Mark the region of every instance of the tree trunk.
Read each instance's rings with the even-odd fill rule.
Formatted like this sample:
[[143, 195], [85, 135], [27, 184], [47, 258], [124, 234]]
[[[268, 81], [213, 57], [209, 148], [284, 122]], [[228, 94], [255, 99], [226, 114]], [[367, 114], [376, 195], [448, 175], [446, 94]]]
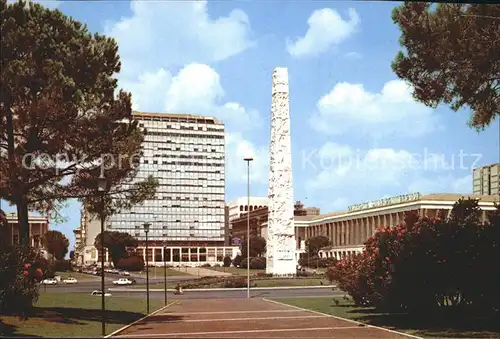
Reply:
[[29, 246], [29, 232], [28, 205], [24, 197], [24, 192], [20, 191], [18, 185], [14, 185], [14, 183], [18, 183], [19, 179], [15, 176], [18, 170], [15, 157], [15, 144], [13, 128], [13, 116], [9, 100], [4, 97], [4, 106], [6, 114], [6, 118], [7, 144], [10, 178], [9, 178], [11, 190], [19, 190], [16, 192], [9, 192], [9, 195], [14, 195], [14, 193], [18, 195], [15, 200], [17, 211], [19, 238], [20, 244], [25, 248]]
[[18, 222], [19, 236], [20, 244], [25, 248], [30, 247], [30, 237], [29, 220], [28, 205], [22, 197], [16, 200], [17, 214]]

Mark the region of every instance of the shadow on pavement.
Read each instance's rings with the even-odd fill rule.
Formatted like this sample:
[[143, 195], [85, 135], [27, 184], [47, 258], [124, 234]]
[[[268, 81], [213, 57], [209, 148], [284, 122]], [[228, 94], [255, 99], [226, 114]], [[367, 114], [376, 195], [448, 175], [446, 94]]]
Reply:
[[[101, 319], [102, 313], [100, 309], [84, 309], [78, 308], [56, 307], [37, 307], [36, 312], [33, 317], [41, 318], [47, 321], [54, 322], [78, 324], [82, 321], [100, 321]], [[127, 324], [144, 316], [142, 313], [125, 311], [114, 311], [106, 310], [106, 323], [123, 324]]]
[[150, 324], [158, 322], [166, 322], [179, 321], [183, 319], [185, 317], [175, 315], [173, 314], [159, 314], [151, 316], [150, 316], [139, 323], [140, 325]]

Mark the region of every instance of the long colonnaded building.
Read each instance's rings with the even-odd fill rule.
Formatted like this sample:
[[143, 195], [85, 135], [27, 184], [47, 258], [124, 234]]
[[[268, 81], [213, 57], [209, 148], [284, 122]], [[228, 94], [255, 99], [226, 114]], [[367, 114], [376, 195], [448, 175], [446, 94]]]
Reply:
[[[337, 212], [326, 214], [310, 215], [295, 215], [296, 258], [299, 258], [301, 253], [305, 253], [305, 241], [310, 238], [321, 235], [328, 237], [331, 242], [331, 247], [321, 250], [320, 257], [327, 257], [340, 258], [357, 253], [362, 252], [366, 240], [375, 233], [378, 226], [396, 226], [404, 221], [405, 212], [415, 211], [421, 216], [436, 217], [441, 210], [446, 210], [450, 213], [453, 206], [461, 197], [478, 199], [482, 214], [482, 219], [486, 220], [486, 212], [495, 210], [495, 202], [499, 203], [499, 197], [491, 196], [448, 194], [435, 194], [423, 195], [415, 193], [350, 206], [347, 211]], [[250, 223], [251, 233], [267, 237], [267, 207], [250, 212]], [[232, 221], [232, 235], [241, 241], [246, 237], [247, 215], [243, 213], [239, 218]]]

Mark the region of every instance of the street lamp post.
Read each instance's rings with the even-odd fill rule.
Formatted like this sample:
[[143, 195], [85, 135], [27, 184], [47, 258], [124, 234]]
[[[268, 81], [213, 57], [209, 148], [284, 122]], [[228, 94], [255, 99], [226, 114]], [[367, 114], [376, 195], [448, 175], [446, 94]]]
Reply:
[[147, 313], [148, 315], [150, 310], [149, 303], [149, 270], [148, 251], [148, 234], [150, 227], [150, 223], [145, 222], [143, 225], [145, 233], [146, 243], [146, 251], [145, 255], [146, 259], [146, 278], [147, 302]]
[[165, 307], [167, 304], [167, 278], [166, 255], [167, 247], [167, 243], [165, 240], [164, 245], [163, 252], [164, 270], [164, 299]]
[[253, 158], [249, 157], [243, 159], [247, 162], [247, 299], [250, 299], [250, 162], [253, 161]]
[[100, 219], [101, 223], [100, 227], [101, 229], [101, 237], [100, 241], [101, 247], [101, 310], [102, 314], [101, 318], [102, 336], [105, 337], [106, 333], [105, 325], [106, 321], [105, 302], [105, 279], [104, 272], [105, 274], [104, 263], [105, 259], [104, 254], [104, 218], [105, 214], [104, 209], [105, 205], [104, 200], [104, 196], [106, 189], [106, 179], [102, 173], [98, 180], [98, 191], [100, 195], [101, 203]]

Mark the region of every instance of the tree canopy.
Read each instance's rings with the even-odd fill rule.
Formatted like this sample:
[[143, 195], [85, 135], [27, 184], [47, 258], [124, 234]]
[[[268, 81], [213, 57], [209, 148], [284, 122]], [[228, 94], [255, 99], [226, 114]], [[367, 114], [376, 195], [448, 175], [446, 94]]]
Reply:
[[395, 73], [414, 87], [414, 97], [419, 101], [431, 107], [435, 107], [441, 103], [448, 104], [455, 111], [468, 106], [472, 111], [469, 125], [479, 130], [484, 129], [500, 114], [500, 6], [491, 4], [438, 4], [406, 2], [393, 10], [392, 19], [399, 27], [401, 31], [400, 43], [404, 50], [398, 52], [392, 66]]
[[61, 260], [65, 257], [68, 252], [69, 245], [69, 241], [64, 234], [58, 231], [52, 230], [47, 232], [42, 236], [41, 241], [42, 246], [47, 250], [47, 252], [54, 256], [57, 260]]
[[157, 185], [157, 180], [152, 177], [134, 183], [143, 135], [132, 115], [130, 94], [118, 89], [116, 75], [121, 68], [117, 43], [112, 39], [99, 34], [91, 34], [86, 26], [56, 10], [50, 10], [37, 3], [21, 1], [14, 3], [0, 0], [1, 22], [1, 66], [0, 86], [2, 95], [0, 105], [0, 197], [17, 206], [21, 245], [28, 245], [28, 210], [36, 210], [45, 214], [54, 212], [68, 198], [76, 197], [83, 201], [92, 215], [101, 212], [101, 200], [96, 197], [98, 178], [103, 173], [107, 181], [104, 213], [109, 215], [123, 208], [127, 208], [153, 196]]
[[[138, 241], [132, 236], [128, 233], [120, 232], [112, 231], [114, 232], [107, 231], [103, 232], [104, 237], [103, 243], [104, 247], [108, 249], [110, 254], [111, 259], [115, 267], [117, 267], [119, 261], [127, 257], [127, 247], [135, 247], [138, 245]], [[95, 239], [94, 244], [95, 248], [101, 249], [101, 234], [98, 234]]]
[[[250, 236], [250, 257], [258, 257], [264, 254], [266, 250], [266, 241], [263, 237], [259, 236]], [[241, 245], [241, 248], [242, 256], [246, 258], [247, 254], [247, 242], [248, 241], [244, 240]]]
[[306, 240], [306, 244], [307, 253], [312, 256], [317, 256], [319, 251], [321, 249], [330, 245], [330, 240], [325, 236], [323, 236], [319, 235], [321, 236], [316, 236]]
[[460, 322], [470, 317], [477, 320], [476, 316], [487, 317], [492, 316], [493, 323], [498, 323], [500, 300], [500, 245], [500, 205], [490, 212], [486, 221], [480, 218], [483, 211], [479, 207], [478, 200], [462, 198], [454, 204], [449, 217], [441, 218], [420, 217], [416, 211], [407, 212], [404, 223], [396, 226], [379, 228], [376, 233], [365, 242], [363, 253], [342, 259], [329, 269], [327, 275], [330, 281], [337, 281], [340, 289], [350, 294], [358, 305], [373, 305], [381, 311], [415, 312], [414, 318], [444, 315], [449, 325], [448, 317], [456, 317]]

